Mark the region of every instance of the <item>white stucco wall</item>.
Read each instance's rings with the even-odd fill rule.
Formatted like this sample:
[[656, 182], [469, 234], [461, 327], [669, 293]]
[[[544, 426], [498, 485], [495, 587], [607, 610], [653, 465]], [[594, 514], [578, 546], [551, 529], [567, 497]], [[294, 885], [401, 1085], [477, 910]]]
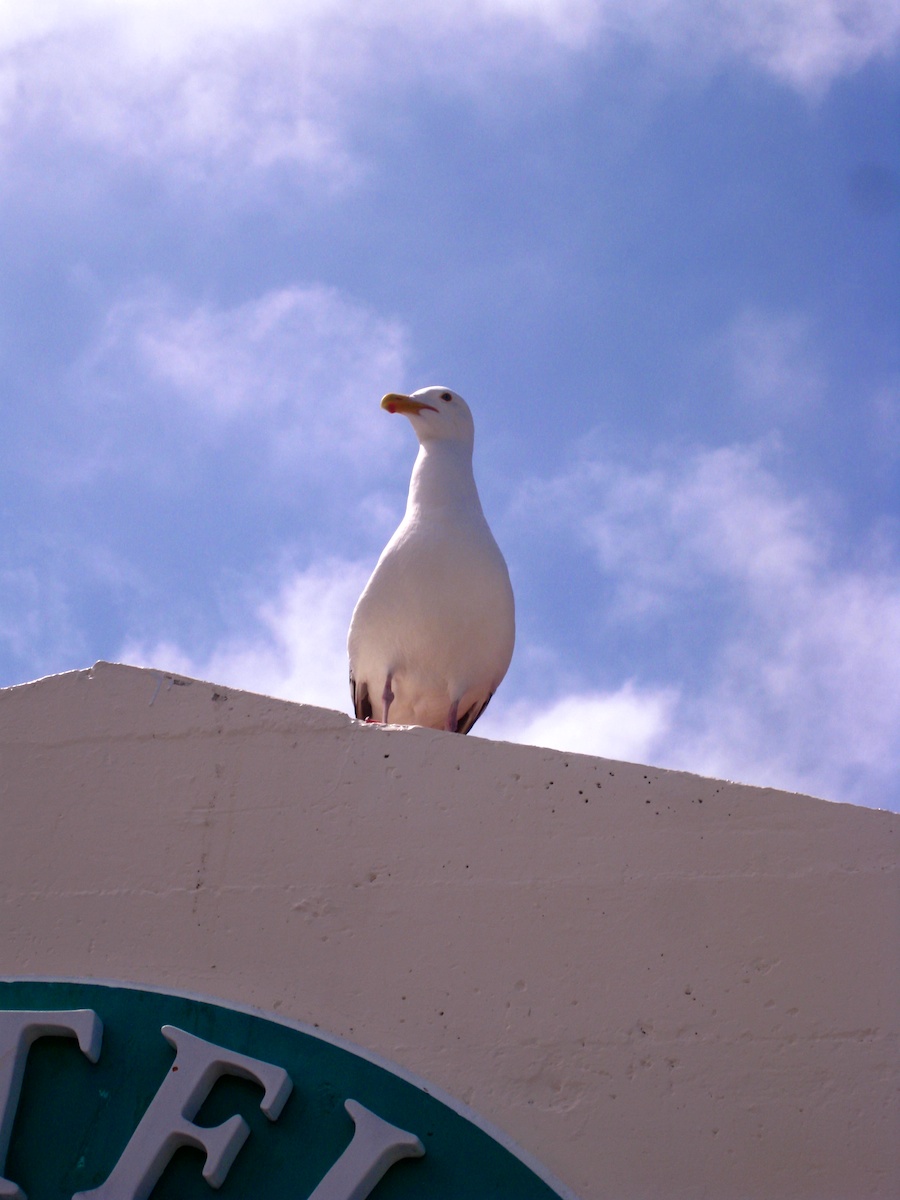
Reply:
[[253, 1004], [348, 1038], [442, 1086], [505, 1131], [587, 1200], [648, 1197], [862, 1200], [900, 1194], [897, 1080], [898, 934], [895, 817], [886, 813], [627, 764], [422, 730], [367, 728], [343, 715], [133, 668], [101, 665], [0, 692], [0, 974], [123, 979]]

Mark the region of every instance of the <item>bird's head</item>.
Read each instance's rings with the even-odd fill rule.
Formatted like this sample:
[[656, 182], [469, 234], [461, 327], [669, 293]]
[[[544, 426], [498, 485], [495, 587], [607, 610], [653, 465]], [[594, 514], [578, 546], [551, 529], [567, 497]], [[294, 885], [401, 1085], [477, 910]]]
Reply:
[[381, 407], [392, 413], [401, 413], [409, 417], [420, 443], [439, 440], [455, 441], [470, 445], [474, 443], [474, 423], [470, 409], [461, 396], [445, 387], [431, 386], [419, 390], [410, 395], [390, 393], [382, 398]]

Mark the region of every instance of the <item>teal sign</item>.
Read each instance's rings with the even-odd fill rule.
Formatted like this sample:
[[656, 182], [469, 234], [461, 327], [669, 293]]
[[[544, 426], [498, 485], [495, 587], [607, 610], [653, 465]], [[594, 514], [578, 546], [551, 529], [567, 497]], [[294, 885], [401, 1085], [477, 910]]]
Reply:
[[555, 1200], [571, 1195], [540, 1174], [460, 1108], [363, 1054], [296, 1024], [188, 997], [122, 986], [62, 981], [0, 981], [0, 1198], [7, 1200], [231, 1200]]

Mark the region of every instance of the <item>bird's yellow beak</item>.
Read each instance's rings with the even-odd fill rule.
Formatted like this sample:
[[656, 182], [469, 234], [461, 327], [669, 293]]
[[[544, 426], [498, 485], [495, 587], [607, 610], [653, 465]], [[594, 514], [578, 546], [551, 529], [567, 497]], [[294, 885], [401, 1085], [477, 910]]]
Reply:
[[399, 413], [409, 415], [416, 415], [424, 409], [438, 411], [433, 406], [403, 394], [389, 393], [384, 396], [381, 401], [381, 407], [391, 413]]

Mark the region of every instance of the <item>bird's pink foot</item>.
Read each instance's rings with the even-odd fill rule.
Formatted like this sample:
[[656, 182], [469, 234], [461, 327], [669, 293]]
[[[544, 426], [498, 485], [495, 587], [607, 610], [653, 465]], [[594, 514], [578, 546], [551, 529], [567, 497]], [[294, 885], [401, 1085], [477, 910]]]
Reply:
[[458, 709], [459, 701], [455, 700], [451, 705], [447, 718], [446, 726], [445, 727], [447, 731], [454, 732], [458, 732]]

